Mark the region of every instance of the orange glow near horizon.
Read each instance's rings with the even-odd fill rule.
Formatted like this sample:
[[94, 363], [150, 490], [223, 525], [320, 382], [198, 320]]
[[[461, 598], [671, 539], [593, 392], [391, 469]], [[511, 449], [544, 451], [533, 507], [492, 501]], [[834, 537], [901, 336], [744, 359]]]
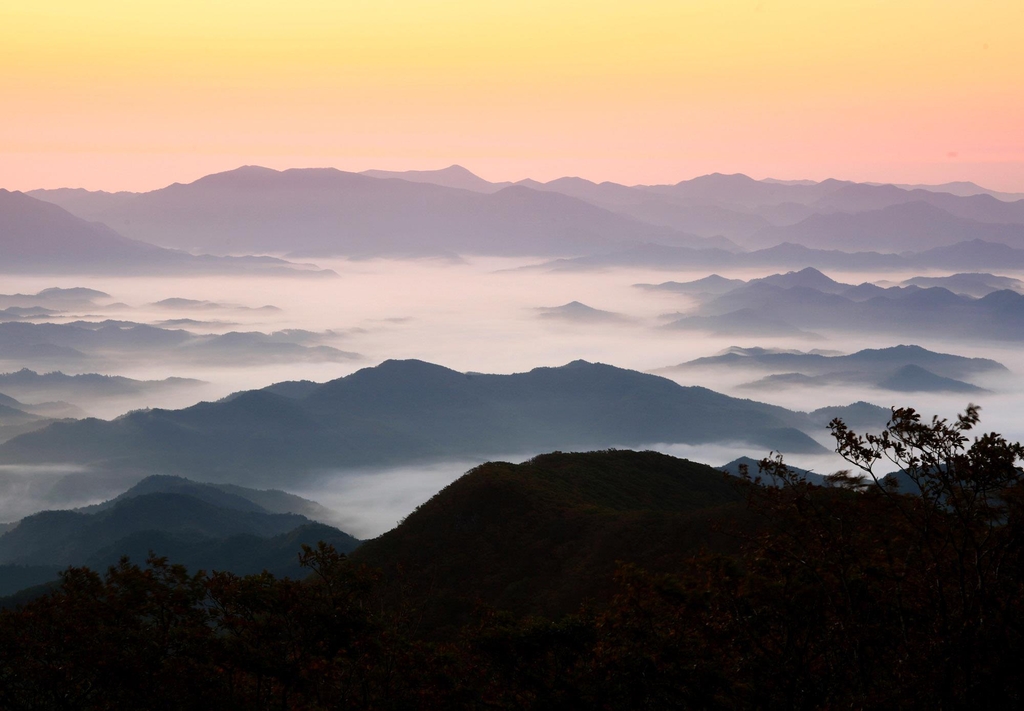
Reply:
[[491, 180], [576, 176], [634, 184], [672, 182], [710, 172], [742, 172], [759, 177], [928, 182], [971, 180], [995, 189], [1024, 192], [1024, 8], [1020, 0], [655, 0], [570, 2], [562, 0], [316, 0], [228, 2], [224, 0], [37, 0], [31, 4], [0, 3], [0, 188], [70, 187], [145, 190], [250, 163], [280, 168], [329, 165], [348, 170], [438, 168], [457, 162]]

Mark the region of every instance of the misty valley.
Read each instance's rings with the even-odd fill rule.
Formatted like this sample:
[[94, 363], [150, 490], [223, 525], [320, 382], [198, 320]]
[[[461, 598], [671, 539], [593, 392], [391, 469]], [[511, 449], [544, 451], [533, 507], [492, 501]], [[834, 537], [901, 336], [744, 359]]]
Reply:
[[[116, 707], [130, 707], [180, 673], [197, 686], [174, 691], [168, 708], [201, 708], [201, 688], [226, 708], [334, 708], [460, 708], [467, 698], [490, 698], [493, 708], [594, 708], [602, 697], [614, 708], [744, 708], [757, 706], [756, 687], [785, 700], [769, 707], [859, 706], [875, 692], [964, 703], [989, 698], [972, 687], [935, 690], [941, 673], [1009, 673], [983, 648], [991, 627], [1018, 620], [1020, 476], [1016, 441], [1023, 440], [1024, 198], [971, 185], [897, 186], [836, 180], [783, 182], [716, 173], [670, 185], [599, 184], [578, 178], [493, 184], [458, 166], [436, 171], [275, 170], [250, 166], [139, 194], [63, 189], [0, 192], [0, 607], [0, 662], [19, 676], [0, 708], [49, 707], [43, 681], [76, 686], [66, 707], [95, 708], [94, 682]], [[981, 632], [931, 635], [933, 595], [946, 596], [956, 562], [916, 537], [925, 525], [953, 551], [975, 543], [980, 585], [941, 622]], [[119, 672], [98, 682], [83, 640], [92, 634]], [[58, 645], [18, 613], [79, 632]], [[36, 643], [63, 655], [59, 673], [37, 655]], [[975, 426], [1000, 434], [971, 449]], [[973, 650], [972, 666], [948, 650], [959, 643]], [[388, 664], [405, 665], [401, 679], [383, 674]], [[899, 627], [906, 637], [897, 645], [882, 644]], [[828, 673], [837, 695], [814, 685]], [[885, 607], [900, 588], [899, 616]]]

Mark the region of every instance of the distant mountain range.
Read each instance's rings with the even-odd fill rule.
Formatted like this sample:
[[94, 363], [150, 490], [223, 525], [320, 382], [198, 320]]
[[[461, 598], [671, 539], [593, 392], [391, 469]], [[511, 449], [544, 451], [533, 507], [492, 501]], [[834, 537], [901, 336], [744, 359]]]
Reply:
[[[146, 193], [93, 193], [69, 189], [31, 191], [32, 196], [55, 203], [85, 220], [103, 222], [126, 236], [167, 247], [224, 254], [283, 252], [305, 255], [398, 256], [464, 254], [546, 255], [578, 256], [619, 251], [647, 242], [668, 246], [735, 250], [734, 242], [753, 249], [788, 242], [818, 249], [909, 251], [916, 253], [978, 239], [1024, 249], [1024, 201], [958, 185], [949, 188], [861, 184], [838, 180], [785, 182], [752, 179], [746, 176], [713, 174], [671, 185], [627, 186], [568, 177], [546, 182], [491, 183], [458, 166], [434, 171], [369, 171], [359, 174], [329, 169], [274, 170], [248, 166]], [[834, 266], [820, 261], [798, 266]]]
[[902, 345], [884, 349], [865, 349], [849, 355], [837, 355], [795, 351], [734, 347], [719, 355], [701, 358], [657, 371], [668, 373], [685, 373], [708, 369], [751, 370], [774, 373], [743, 387], [759, 390], [785, 389], [794, 386], [865, 385], [887, 390], [907, 392], [943, 392], [982, 393], [984, 389], [959, 379], [985, 374], [995, 375], [1008, 374], [1007, 368], [996, 361], [934, 352], [917, 346]]
[[639, 268], [677, 271], [682, 270], [789, 267], [798, 268], [834, 269], [850, 271], [905, 271], [914, 269], [979, 270], [1024, 269], [1024, 250], [999, 243], [975, 239], [917, 252], [890, 253], [871, 251], [844, 252], [838, 249], [817, 249], [786, 241], [773, 247], [742, 252], [711, 248], [701, 249], [669, 246], [650, 243], [622, 250], [547, 261], [523, 269], [545, 271], [590, 271], [621, 268]]
[[345, 362], [359, 359], [358, 355], [321, 343], [322, 336], [308, 331], [288, 330], [267, 334], [260, 332], [231, 332], [211, 335], [197, 334], [181, 329], [162, 328], [134, 322], [105, 320], [100, 322], [78, 321], [67, 323], [36, 323], [14, 322], [0, 323], [0, 363], [12, 364], [16, 367], [28, 365], [79, 369], [84, 365], [95, 361], [107, 364], [111, 358], [129, 358], [158, 352], [165, 361], [220, 362], [230, 358], [233, 363], [316, 362]]
[[105, 224], [90, 222], [75, 216], [56, 205], [21, 193], [0, 189], [0, 251], [3, 255], [0, 265], [0, 273], [99, 274], [172, 274], [223, 273], [322, 276], [337, 276], [332, 272], [313, 268], [270, 257], [232, 257], [198, 256], [184, 252], [161, 248], [147, 242], [126, 238]]
[[[956, 216], [929, 202], [901, 202], [859, 212], [839, 212], [814, 214], [793, 225], [765, 227], [750, 238], [750, 243], [765, 247], [785, 243], [794, 243], [818, 249], [842, 249], [846, 251], [924, 251], [931, 248], [948, 246], [977, 239], [1024, 248], [1024, 200], [1021, 204], [1020, 217], [1015, 213], [1005, 216], [1016, 221], [1008, 224]], [[1012, 206], [1017, 205], [988, 198], [995, 206]], [[951, 198], [964, 201], [975, 198]]]
[[90, 373], [70, 375], [58, 371], [46, 373], [40, 373], [26, 368], [15, 372], [0, 373], [0, 392], [15, 397], [37, 401], [46, 400], [67, 401], [84, 407], [87, 402], [150, 393], [155, 393], [182, 388], [194, 388], [205, 384], [199, 380], [173, 377], [161, 380], [141, 381], [119, 376], [113, 376]]
[[282, 384], [183, 409], [133, 412], [111, 421], [89, 419], [53, 425], [0, 445], [0, 464], [61, 463], [150, 471], [202, 473], [204, 477], [236, 482], [292, 480], [312, 471], [547, 451], [678, 443], [746, 442], [758, 449], [791, 452], [820, 452], [824, 449], [806, 433], [821, 433], [828, 420], [817, 415], [725, 396], [701, 387], [685, 387], [661, 377], [583, 361], [511, 375], [461, 373], [419, 361], [390, 361], [324, 384]]
[[781, 335], [828, 330], [1006, 341], [1024, 340], [1024, 294], [1008, 289], [988, 292], [981, 298], [958, 294], [941, 287], [922, 288], [914, 285], [883, 288], [870, 283], [856, 285], [839, 283], [811, 267], [800, 271], [751, 280], [740, 285], [713, 279], [714, 288], [708, 292], [704, 281], [639, 286], [643, 288], [704, 296], [695, 312], [680, 316], [665, 327], [697, 329], [739, 336], [733, 322], [770, 324]]
[[[113, 204], [103, 198], [92, 211], [84, 209], [81, 202], [65, 203], [133, 238], [167, 247], [227, 254], [262, 252], [285, 252], [302, 255], [395, 256], [451, 254], [579, 254], [653, 239], [680, 244], [703, 244], [701, 239], [661, 226], [654, 226], [565, 195], [532, 190], [522, 186], [510, 186], [489, 194], [429, 183], [377, 178], [330, 169], [298, 169], [281, 171], [251, 166], [208, 176], [187, 185], [177, 184]], [[60, 201], [64, 195], [36, 192], [36, 196]]]

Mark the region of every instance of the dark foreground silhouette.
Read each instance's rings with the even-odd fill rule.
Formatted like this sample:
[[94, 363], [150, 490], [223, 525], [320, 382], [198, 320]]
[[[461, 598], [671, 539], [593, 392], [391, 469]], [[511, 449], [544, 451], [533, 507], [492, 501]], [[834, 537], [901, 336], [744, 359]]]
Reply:
[[[324, 544], [303, 550], [300, 558], [311, 574], [306, 580], [196, 573], [154, 558], [143, 568], [124, 561], [103, 575], [81, 568], [68, 569], [58, 590], [0, 614], [0, 709], [330, 709], [1000, 708], [1019, 707], [1022, 690], [1022, 498], [1021, 446], [992, 433], [968, 439], [979, 418], [971, 406], [955, 421], [923, 421], [913, 410], [897, 410], [881, 435], [857, 436], [838, 420], [831, 424], [839, 452], [866, 477], [838, 473], [818, 487], [774, 457], [762, 461], [760, 473], [778, 486], [763, 486], [750, 476], [711, 483], [703, 473], [646, 453], [615, 452], [545, 456], [524, 465], [484, 465], [444, 491], [395, 530], [346, 558]], [[568, 580], [590, 600], [569, 614], [541, 616], [565, 600], [559, 580]], [[509, 594], [516, 581], [494, 582], [503, 569], [526, 576], [531, 557], [547, 580], [529, 580], [527, 594]], [[624, 562], [609, 577], [586, 551], [595, 545]], [[499, 516], [506, 500], [512, 500], [530, 525]], [[459, 552], [459, 525], [471, 531], [474, 555]], [[659, 537], [685, 530], [673, 559]], [[676, 481], [663, 497], [648, 487], [659, 478]], [[475, 496], [486, 527], [466, 517]], [[486, 542], [504, 536], [500, 554], [484, 555]], [[607, 528], [630, 543], [619, 547], [601, 532]], [[716, 518], [679, 519], [701, 509]], [[495, 609], [495, 598], [511, 601], [506, 612]], [[896, 469], [899, 477], [875, 476]]]

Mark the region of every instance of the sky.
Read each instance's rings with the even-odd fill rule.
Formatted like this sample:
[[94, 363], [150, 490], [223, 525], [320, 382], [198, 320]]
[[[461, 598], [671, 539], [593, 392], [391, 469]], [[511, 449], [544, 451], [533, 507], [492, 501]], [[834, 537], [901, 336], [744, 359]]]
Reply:
[[995, 190], [1024, 191], [1024, 3], [1019, 0], [444, 0], [32, 0], [0, 0], [0, 188], [68, 187], [142, 191], [251, 163], [277, 168], [331, 166], [347, 170], [440, 168], [456, 162], [491, 180], [548, 179], [568, 175], [627, 183], [668, 183], [715, 171], [787, 179], [844, 179], [906, 183], [972, 180]]

